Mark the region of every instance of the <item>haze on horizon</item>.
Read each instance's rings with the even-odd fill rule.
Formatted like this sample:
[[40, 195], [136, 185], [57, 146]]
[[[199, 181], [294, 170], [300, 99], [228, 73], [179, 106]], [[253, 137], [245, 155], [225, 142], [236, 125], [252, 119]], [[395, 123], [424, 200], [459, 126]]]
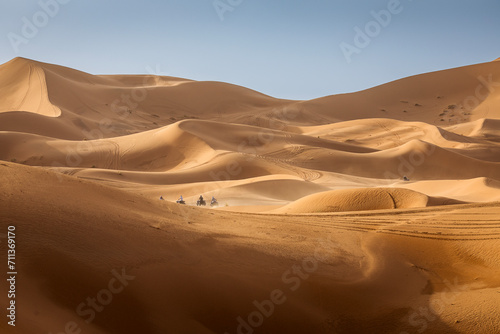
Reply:
[[[70, 67], [94, 74], [138, 74], [151, 73], [181, 77], [197, 80], [222, 81], [244, 86], [275, 97], [294, 99], [310, 99], [328, 95], [362, 90], [394, 80], [416, 74], [490, 61], [500, 57], [499, 28], [500, 3], [494, 0], [470, 1], [442, 1], [380, 0], [357, 3], [346, 1], [277, 1], [273, 2], [238, 0], [151, 1], [147, 5], [132, 1], [109, 1], [104, 4], [71, 0], [30, 0], [3, 3], [3, 13], [10, 13], [0, 21], [0, 30], [2, 34], [0, 62], [4, 63], [17, 56]], [[358, 50], [347, 57], [341, 45], [350, 45]], [[359, 32], [358, 28], [369, 37], [355, 39]]]

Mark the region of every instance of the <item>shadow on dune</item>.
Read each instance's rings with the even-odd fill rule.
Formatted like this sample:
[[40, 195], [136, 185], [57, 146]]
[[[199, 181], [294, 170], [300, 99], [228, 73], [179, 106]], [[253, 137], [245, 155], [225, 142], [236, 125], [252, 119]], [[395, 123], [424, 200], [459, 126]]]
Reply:
[[[178, 248], [175, 258], [160, 260], [154, 250], [161, 251], [162, 243], [151, 235], [172, 233], [156, 229], [146, 229], [145, 235], [150, 241], [147, 247], [151, 256], [143, 261], [152, 264], [128, 267], [126, 273], [135, 277], [123, 291], [113, 295], [112, 301], [87, 325], [88, 314], [80, 318], [75, 312], [79, 304], [97, 296], [108, 284], [113, 275], [109, 270], [116, 269], [119, 273], [121, 268], [101, 269], [114, 260], [105, 254], [99, 255], [99, 269], [90, 266], [89, 262], [72, 258], [68, 250], [32, 250], [35, 255], [25, 266], [25, 275], [35, 280], [47, 301], [73, 313], [72, 319], [58, 319], [62, 326], [68, 321], [76, 321], [85, 333], [264, 333], [391, 333], [402, 334], [425, 333], [459, 333], [443, 323], [433, 314], [429, 297], [433, 289], [423, 272], [409, 264], [377, 235], [367, 243], [365, 253], [366, 261], [340, 248], [334, 250], [331, 257], [314, 265], [307, 261], [312, 253], [306, 252], [304, 260], [274, 256], [248, 247], [226, 244], [223, 240], [232, 237], [222, 235], [198, 236]], [[273, 295], [277, 290], [281, 291], [280, 303], [269, 306]], [[92, 255], [96, 250], [89, 243], [88, 252]], [[141, 245], [130, 245], [132, 253]], [[368, 262], [361, 267], [354, 264], [361, 261]]]
[[[76, 322], [84, 333], [93, 333], [98, 328], [107, 333], [157, 333], [147, 321], [148, 314], [141, 306], [141, 302], [134, 294], [131, 289], [126, 287], [118, 280], [113, 272], [121, 276], [123, 268], [109, 268], [108, 271], [91, 267], [58, 251], [45, 249], [39, 252], [34, 249], [34, 253], [44, 254], [42, 258], [34, 257], [33, 261], [26, 266], [28, 276], [37, 282], [44, 296], [52, 303], [71, 312], [73, 316], [67, 319], [59, 319], [61, 324], [60, 328], [64, 328], [67, 322]], [[115, 289], [116, 293], [110, 292], [110, 280], [114, 280], [111, 289]], [[131, 276], [132, 271], [125, 269], [126, 276]], [[57, 332], [57, 328], [46, 328]], [[135, 284], [132, 280], [126, 284]], [[95, 304], [89, 304], [92, 299]]]

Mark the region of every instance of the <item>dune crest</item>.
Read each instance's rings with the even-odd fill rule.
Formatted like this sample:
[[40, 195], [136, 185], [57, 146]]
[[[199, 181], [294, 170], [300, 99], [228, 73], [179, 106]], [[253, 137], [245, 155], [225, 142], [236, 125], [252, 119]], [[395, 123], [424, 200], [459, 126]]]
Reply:
[[0, 66], [0, 113], [19, 111], [23, 111], [50, 117], [57, 117], [61, 115], [61, 110], [56, 106], [52, 104], [50, 100], [46, 82], [45, 73], [35, 62], [22, 58], [16, 58]]
[[405, 189], [391, 188], [358, 188], [356, 189], [343, 189], [317, 193], [302, 198], [274, 211], [276, 213], [288, 213], [292, 214], [301, 213], [318, 213], [337, 212], [360, 211], [397, 209], [422, 208], [432, 205], [440, 205], [460, 202], [442, 198], [441, 199], [431, 198], [421, 193]]

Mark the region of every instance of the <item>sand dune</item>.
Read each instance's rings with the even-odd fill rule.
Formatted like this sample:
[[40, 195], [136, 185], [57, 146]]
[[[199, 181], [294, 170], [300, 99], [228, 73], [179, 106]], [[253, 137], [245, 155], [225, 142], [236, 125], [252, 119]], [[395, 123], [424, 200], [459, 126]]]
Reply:
[[500, 182], [489, 178], [480, 177], [474, 179], [457, 181], [457, 180], [422, 181], [404, 185], [401, 185], [402, 187], [424, 192], [427, 194], [435, 196], [443, 196], [465, 201], [477, 202], [500, 201], [500, 194], [498, 191], [500, 188]]
[[[22, 333], [63, 332], [68, 323], [86, 333], [489, 333], [497, 333], [500, 322], [498, 297], [500, 260], [500, 90], [495, 83], [499, 80], [500, 65], [498, 61], [409, 77], [359, 92], [305, 101], [280, 100], [240, 86], [153, 75], [96, 75], [18, 57], [0, 67], [0, 238], [8, 225], [16, 225], [19, 263], [18, 328]], [[133, 278], [90, 320], [91, 310], [84, 304], [88, 297], [102, 299], [111, 279], [123, 271]], [[194, 207], [199, 196], [218, 198], [219, 207]], [[11, 328], [1, 321], [0, 330], [10, 333]], [[0, 283], [0, 295], [7, 295], [7, 286]], [[174, 203], [182, 194], [187, 205]], [[2, 253], [7, 244], [0, 240]]]
[[[2, 65], [3, 86], [9, 85], [9, 89], [2, 89], [8, 97], [1, 102], [0, 110], [7, 111], [21, 110], [13, 98], [18, 100], [26, 95], [30, 95], [29, 101], [35, 101], [40, 95], [39, 90], [45, 91], [52, 104], [63, 111], [61, 117], [69, 131], [80, 139], [86, 138], [84, 131], [99, 129], [99, 135], [107, 138], [157, 128], [183, 119], [195, 117], [233, 123], [246, 124], [281, 130], [287, 127], [326, 124], [334, 122], [368, 118], [387, 118], [410, 121], [419, 121], [444, 126], [482, 118], [499, 119], [500, 115], [495, 111], [500, 95], [494, 88], [483, 87], [486, 81], [498, 81], [499, 63], [494, 62], [420, 75], [400, 80], [361, 92], [327, 97], [311, 101], [293, 101], [279, 100], [245, 88], [217, 82], [196, 82], [178, 78], [153, 76], [96, 76], [70, 69], [20, 58]], [[14, 86], [10, 84], [28, 76], [30, 70], [44, 75], [45, 82], [41, 81], [37, 91], [26, 94], [25, 90], [17, 90], [23, 81]], [[58, 115], [58, 111], [50, 107], [44, 109], [43, 114]], [[52, 136], [63, 139], [75, 139], [57, 131]], [[482, 87], [481, 96], [476, 98], [477, 87]], [[103, 119], [113, 121], [113, 128], [108, 125]], [[16, 94], [8, 93], [16, 89]]]
[[276, 213], [313, 213], [332, 212], [363, 211], [393, 209], [422, 208], [433, 205], [458, 204], [459, 202], [444, 198], [431, 198], [419, 192], [395, 188], [361, 188], [357, 189], [347, 189], [322, 192], [307, 196], [298, 200], [279, 209], [275, 210]]
[[407, 122], [389, 119], [363, 119], [320, 126], [306, 127], [299, 128], [303, 134], [336, 140], [345, 140], [356, 145], [371, 147], [377, 149], [384, 149], [397, 147], [411, 140], [417, 139], [433, 144], [448, 148], [472, 148], [470, 144], [485, 144], [483, 134], [486, 122], [496, 122], [496, 120], [487, 120], [483, 119], [465, 124], [469, 124], [475, 128], [466, 134], [456, 133], [462, 124], [450, 127], [440, 127], [420, 122]]
[[310, 109], [332, 121], [342, 121], [366, 118], [388, 118], [400, 120], [425, 122], [430, 124], [445, 125], [476, 120], [480, 118], [500, 118], [500, 112], [497, 107], [500, 94], [500, 90], [490, 86], [489, 82], [499, 82], [500, 63], [496, 62], [486, 63], [419, 75], [399, 80], [357, 93], [330, 96], [302, 103], [302, 107], [305, 111]]
[[15, 111], [23, 111], [52, 117], [56, 117], [61, 115], [60, 109], [52, 104], [49, 99], [44, 71], [36, 65], [30, 63], [26, 64], [22, 59], [16, 59], [8, 63], [0, 66], [0, 98], [2, 102], [0, 106], [0, 113]]
[[[223, 119], [228, 114], [236, 114], [253, 109], [272, 108], [289, 102], [282, 100], [278, 100], [245, 88], [219, 82], [197, 82], [178, 78], [151, 76], [96, 76], [71, 69], [21, 58], [17, 58], [1, 66], [3, 85], [8, 86], [10, 90], [5, 90], [9, 99], [5, 98], [0, 104], [0, 110], [15, 111], [22, 110], [15, 104], [25, 96], [39, 96], [41, 91], [49, 95], [50, 101], [62, 111], [61, 118], [68, 129], [74, 134], [70, 138], [57, 131], [51, 134], [54, 138], [71, 139], [75, 136], [79, 139], [96, 139], [100, 137], [108, 138], [152, 129], [184, 119], [199, 118]], [[45, 79], [36, 90], [27, 92], [16, 88], [24, 83], [28, 86], [28, 78], [15, 85], [9, 85], [22, 77], [26, 77], [30, 71], [44, 75]], [[49, 109], [40, 107], [31, 111], [41, 114], [47, 114]], [[59, 115], [59, 113], [50, 111], [50, 115]], [[16, 94], [10, 93], [14, 89]], [[14, 97], [18, 100], [11, 101]]]
[[479, 119], [479, 120], [472, 122], [454, 125], [451, 129], [454, 133], [460, 134], [469, 137], [483, 139], [489, 141], [495, 142], [495, 143], [499, 141], [499, 137], [498, 128], [500, 124], [500, 120], [492, 119]]
[[[138, 182], [134, 174], [125, 171], [144, 172], [166, 172], [165, 177], [172, 179], [183, 173], [183, 182], [216, 181], [268, 175], [277, 173], [301, 176], [306, 180], [314, 181], [329, 173], [338, 173], [362, 177], [384, 179], [400, 179], [406, 175], [413, 180], [462, 179], [485, 177], [500, 180], [500, 164], [497, 154], [499, 147], [495, 144], [473, 143], [459, 143], [465, 137], [458, 135], [454, 138], [455, 148], [443, 148], [409, 136], [403, 144], [394, 148], [375, 149], [327, 139], [267, 130], [256, 127], [194, 120], [181, 122], [158, 129], [127, 136], [89, 141], [69, 141], [16, 132], [2, 132], [0, 138], [5, 144], [0, 150], [0, 158], [39, 166], [56, 167], [85, 168], [107, 169], [113, 174], [121, 173], [132, 178], [131, 182]], [[435, 132], [424, 136], [441, 136], [437, 129], [432, 128]], [[384, 140], [380, 134], [373, 136], [375, 141]], [[144, 180], [150, 179], [149, 175], [144, 175]], [[159, 180], [158, 175], [154, 175], [153, 180]], [[89, 170], [86, 175], [95, 171]], [[144, 181], [149, 183], [158, 181]]]

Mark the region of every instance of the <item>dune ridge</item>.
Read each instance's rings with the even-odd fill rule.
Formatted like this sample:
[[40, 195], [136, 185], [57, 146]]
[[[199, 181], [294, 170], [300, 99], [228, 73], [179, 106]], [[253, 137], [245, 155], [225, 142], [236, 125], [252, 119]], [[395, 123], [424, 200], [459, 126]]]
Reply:
[[358, 188], [356, 189], [346, 189], [329, 191], [317, 193], [302, 198], [274, 211], [277, 213], [311, 213], [334, 212], [363, 211], [395, 209], [422, 208], [429, 206], [449, 204], [459, 204], [461, 202], [443, 198], [432, 198], [418, 192], [404, 189], [392, 188]]
[[0, 113], [13, 112], [28, 112], [45, 116], [53, 117], [57, 117], [61, 115], [61, 110], [50, 102], [46, 81], [45, 72], [33, 62], [17, 59], [15, 59], [5, 64], [0, 65], [0, 99], [3, 101], [0, 105]]

